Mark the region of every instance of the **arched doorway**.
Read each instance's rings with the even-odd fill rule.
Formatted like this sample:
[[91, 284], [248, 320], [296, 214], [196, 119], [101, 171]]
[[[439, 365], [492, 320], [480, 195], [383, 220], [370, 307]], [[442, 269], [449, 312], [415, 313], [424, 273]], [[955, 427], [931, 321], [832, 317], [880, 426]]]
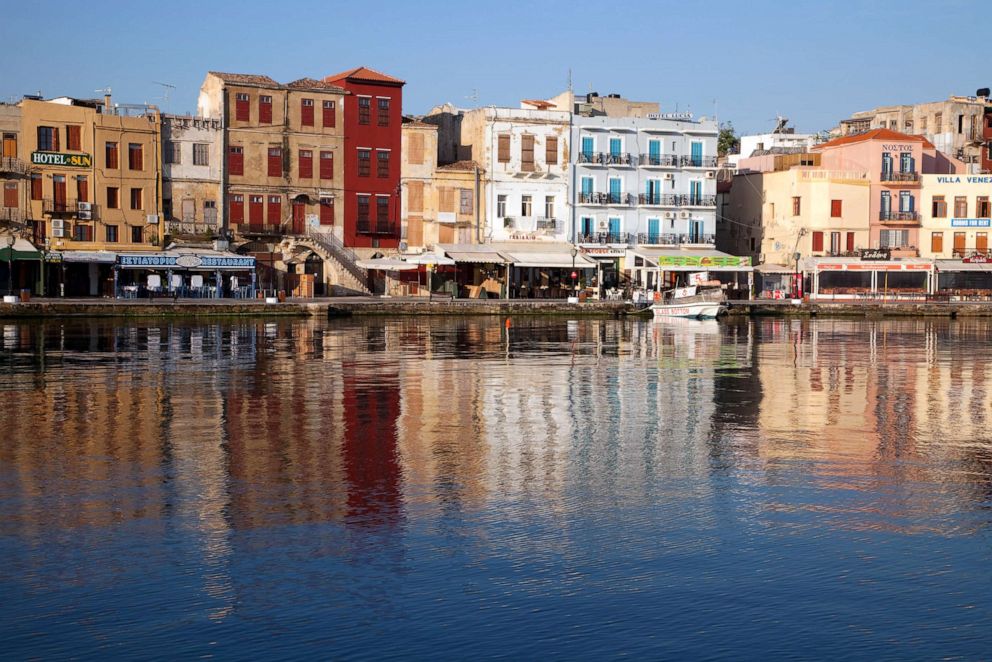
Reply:
[[313, 276], [314, 282], [314, 296], [323, 296], [327, 295], [324, 274], [324, 260], [318, 255], [311, 251], [306, 258], [304, 265], [304, 272], [309, 275]]

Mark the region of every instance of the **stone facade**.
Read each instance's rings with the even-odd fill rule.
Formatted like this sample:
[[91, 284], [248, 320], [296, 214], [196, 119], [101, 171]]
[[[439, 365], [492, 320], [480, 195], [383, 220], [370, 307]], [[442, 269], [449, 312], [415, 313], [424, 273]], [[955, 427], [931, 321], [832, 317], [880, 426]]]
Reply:
[[186, 116], [164, 115], [162, 119], [163, 165], [163, 215], [167, 232], [172, 238], [195, 236], [214, 238], [224, 236], [224, 209], [222, 203], [223, 130], [221, 120]]

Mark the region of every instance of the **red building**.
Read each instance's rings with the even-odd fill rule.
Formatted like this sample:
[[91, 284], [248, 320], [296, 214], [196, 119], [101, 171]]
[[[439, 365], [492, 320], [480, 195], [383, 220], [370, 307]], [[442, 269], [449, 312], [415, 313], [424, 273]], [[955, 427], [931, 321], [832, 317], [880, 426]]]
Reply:
[[400, 240], [400, 165], [403, 81], [364, 67], [360, 67], [325, 77], [323, 81], [351, 92], [344, 99], [344, 190], [342, 195], [344, 203], [343, 239], [346, 246], [361, 248], [397, 248]]

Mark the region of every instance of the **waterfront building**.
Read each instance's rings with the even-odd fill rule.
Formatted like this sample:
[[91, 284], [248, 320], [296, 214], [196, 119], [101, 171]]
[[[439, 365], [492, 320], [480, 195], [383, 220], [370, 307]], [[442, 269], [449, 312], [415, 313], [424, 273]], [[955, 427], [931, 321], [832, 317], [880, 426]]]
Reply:
[[982, 88], [973, 96], [951, 96], [947, 100], [916, 104], [885, 106], [852, 114], [850, 118], [842, 120], [833, 132], [836, 136], [848, 136], [876, 129], [885, 129], [924, 137], [938, 150], [963, 162], [969, 173], [992, 173], [992, 102], [989, 98], [989, 88]]
[[87, 100], [64, 97], [49, 100], [26, 98], [20, 102], [22, 139], [17, 144], [20, 162], [28, 164], [26, 222], [30, 226], [35, 247], [47, 249], [46, 288], [51, 294], [112, 296], [114, 292], [113, 268], [117, 251], [137, 252], [159, 250], [163, 240], [163, 224], [159, 222], [161, 207], [161, 173], [160, 114], [155, 106], [112, 103], [109, 93], [101, 100]]
[[[2, 140], [2, 152], [0, 156], [0, 187], [3, 197], [0, 209], [0, 287], [5, 295], [9, 287], [13, 293], [23, 288], [34, 288], [40, 277], [41, 271], [39, 257], [33, 246], [29, 246], [27, 239], [31, 237], [30, 226], [27, 225], [29, 204], [28, 165], [19, 155], [18, 146], [21, 139], [21, 110], [17, 104], [0, 104], [0, 136]], [[20, 244], [20, 249], [30, 248], [28, 251], [20, 250], [13, 244]]]
[[989, 251], [989, 235], [992, 216], [992, 175], [952, 174], [948, 175], [926, 174], [921, 176], [921, 235], [920, 250], [922, 256], [936, 259], [963, 258], [975, 255], [987, 255]]
[[732, 166], [736, 168], [741, 160], [755, 156], [771, 154], [806, 153], [821, 140], [817, 134], [804, 134], [796, 133], [794, 128], [787, 126], [788, 119], [780, 116], [777, 128], [770, 133], [743, 135], [739, 137], [740, 142], [738, 153], [728, 155], [727, 162]]
[[173, 115], [162, 115], [163, 220], [169, 239], [206, 239], [225, 238], [222, 181], [223, 147], [223, 128], [221, 119]]

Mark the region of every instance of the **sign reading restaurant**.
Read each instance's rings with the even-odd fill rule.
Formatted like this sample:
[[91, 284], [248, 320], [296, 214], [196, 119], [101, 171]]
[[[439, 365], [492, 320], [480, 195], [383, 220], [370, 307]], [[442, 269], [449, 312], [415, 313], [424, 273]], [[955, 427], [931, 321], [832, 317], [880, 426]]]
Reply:
[[658, 256], [658, 262], [659, 266], [687, 266], [710, 267], [747, 267], [751, 266], [751, 256], [666, 256]]
[[250, 256], [201, 256], [192, 254], [178, 255], [163, 255], [159, 254], [137, 255], [118, 254], [118, 265], [123, 268], [170, 268], [174, 267], [190, 269], [253, 269], [255, 265], [255, 258]]
[[31, 156], [31, 161], [33, 165], [41, 165], [62, 167], [92, 168], [92, 156], [88, 154], [73, 154], [57, 152], [43, 151], [34, 151]]

